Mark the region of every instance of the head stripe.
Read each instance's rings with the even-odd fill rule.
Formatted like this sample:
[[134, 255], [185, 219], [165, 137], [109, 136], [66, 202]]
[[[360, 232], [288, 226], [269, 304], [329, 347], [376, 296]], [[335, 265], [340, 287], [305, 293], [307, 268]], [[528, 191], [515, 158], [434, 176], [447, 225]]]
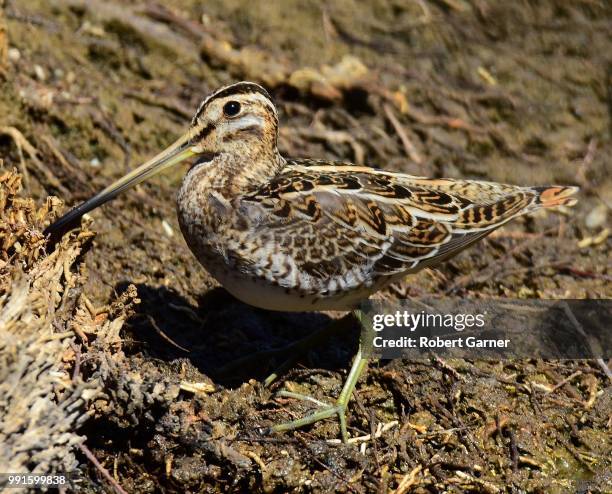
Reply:
[[243, 81], [227, 86], [221, 88], [214, 92], [202, 101], [197, 110], [192, 120], [192, 125], [196, 124], [197, 120], [204, 111], [206, 107], [212, 100], [233, 95], [237, 95], [257, 93], [261, 94], [270, 102], [272, 107], [274, 107], [270, 94], [261, 86], [253, 82]]

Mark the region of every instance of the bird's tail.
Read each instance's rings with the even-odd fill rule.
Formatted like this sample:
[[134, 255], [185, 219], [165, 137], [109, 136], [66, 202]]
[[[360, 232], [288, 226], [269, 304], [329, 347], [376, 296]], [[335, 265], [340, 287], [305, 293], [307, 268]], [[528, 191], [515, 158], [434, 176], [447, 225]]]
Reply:
[[552, 208], [560, 206], [574, 206], [577, 202], [577, 198], [571, 197], [579, 191], [579, 187], [571, 186], [544, 186], [542, 187], [535, 187], [531, 188], [537, 193], [535, 204], [537, 207]]

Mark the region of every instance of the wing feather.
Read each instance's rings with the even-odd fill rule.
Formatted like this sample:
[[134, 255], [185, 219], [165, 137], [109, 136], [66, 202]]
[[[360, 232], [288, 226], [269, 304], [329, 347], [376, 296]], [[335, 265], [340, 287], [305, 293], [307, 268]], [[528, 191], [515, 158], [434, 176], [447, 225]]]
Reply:
[[[258, 233], [264, 231], [272, 234], [273, 241], [283, 243], [287, 249], [294, 248], [293, 257], [298, 269], [312, 281], [326, 282], [331, 292], [353, 288], [437, 264], [461, 251], [513, 218], [548, 204], [566, 203], [569, 193], [565, 189], [533, 188], [474, 181], [423, 178], [342, 163], [335, 164], [311, 160], [289, 161], [282, 174], [241, 199], [247, 207], [258, 207]], [[300, 247], [296, 248], [296, 237], [300, 237]], [[547, 193], [546, 201], [538, 200]], [[320, 286], [313, 282], [313, 290]]]

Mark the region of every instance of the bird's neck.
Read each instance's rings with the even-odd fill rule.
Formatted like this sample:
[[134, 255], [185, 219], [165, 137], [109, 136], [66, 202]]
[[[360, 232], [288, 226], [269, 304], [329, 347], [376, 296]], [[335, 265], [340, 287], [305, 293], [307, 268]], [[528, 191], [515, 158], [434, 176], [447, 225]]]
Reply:
[[227, 197], [231, 197], [250, 192], [265, 184], [280, 172], [287, 163], [276, 148], [265, 153], [260, 149], [243, 150], [239, 153], [219, 153], [212, 160], [195, 165], [186, 175], [184, 183], [189, 182], [191, 186], [202, 192], [209, 190], [221, 193]]

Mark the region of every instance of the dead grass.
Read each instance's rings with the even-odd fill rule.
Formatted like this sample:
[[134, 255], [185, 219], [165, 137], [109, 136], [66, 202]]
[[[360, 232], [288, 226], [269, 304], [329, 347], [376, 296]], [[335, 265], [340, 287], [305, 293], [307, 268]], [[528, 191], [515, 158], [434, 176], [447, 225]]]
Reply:
[[[21, 175], [0, 168], [0, 470], [4, 472], [47, 474], [75, 471], [79, 463], [75, 457], [75, 447], [86, 439], [77, 431], [91, 414], [92, 403], [101, 394], [102, 388], [99, 376], [94, 373], [84, 377], [80, 371], [83, 359], [96, 357], [88, 352], [92, 349], [119, 343], [118, 333], [129, 311], [129, 304], [93, 315], [88, 312], [81, 291], [88, 274], [82, 263], [82, 255], [89, 245], [94, 233], [85, 229], [65, 237], [52, 252], [47, 253], [42, 229], [55, 216], [62, 203], [51, 196], [39, 208], [33, 200], [20, 195]], [[95, 335], [96, 345], [89, 344], [88, 334]]]

